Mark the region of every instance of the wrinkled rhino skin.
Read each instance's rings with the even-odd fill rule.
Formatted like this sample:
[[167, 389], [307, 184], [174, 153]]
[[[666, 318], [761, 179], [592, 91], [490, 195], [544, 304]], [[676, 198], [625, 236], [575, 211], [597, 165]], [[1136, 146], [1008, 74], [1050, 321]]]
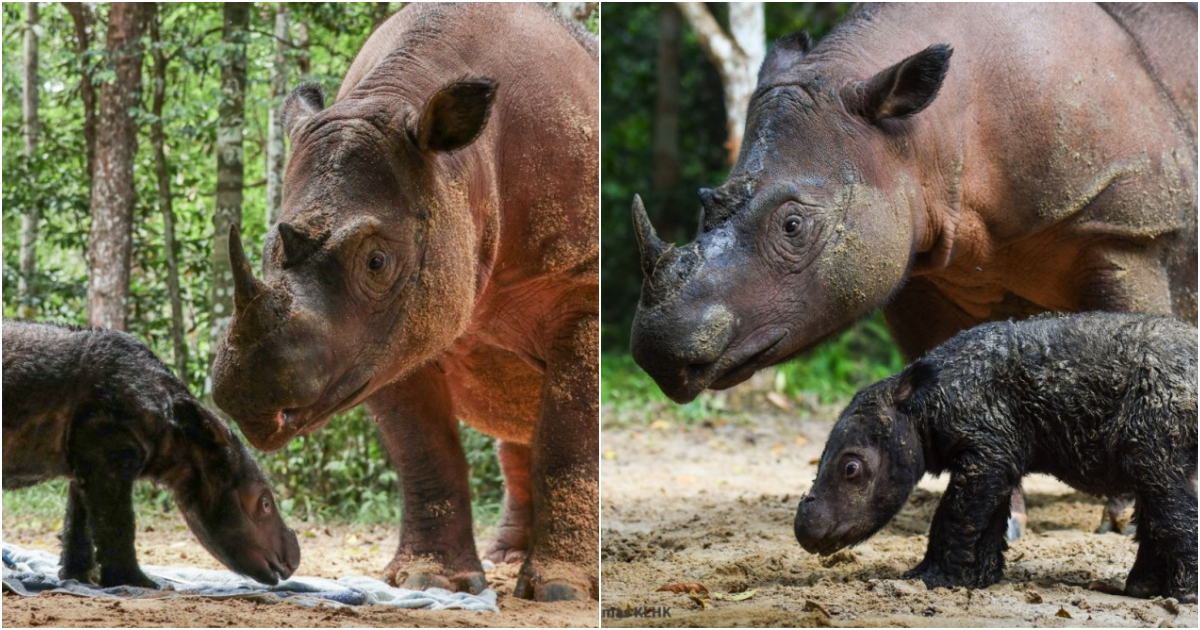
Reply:
[[787, 37], [774, 44], [760, 72], [738, 161], [722, 186], [699, 191], [704, 214], [695, 242], [677, 247], [660, 242], [637, 199], [634, 211], [645, 279], [632, 331], [633, 356], [673, 400], [686, 403], [706, 388], [730, 388], [763, 367], [784, 362], [814, 346], [872, 310], [882, 307], [894, 338], [910, 360], [974, 324], [1046, 312], [1129, 311], [1170, 314], [1196, 322], [1196, 13], [1185, 5], [891, 4], [860, 6], [814, 48], [803, 33]]
[[925, 559], [907, 575], [931, 586], [985, 588], [1002, 578], [1010, 494], [1025, 474], [1045, 472], [1081, 491], [1100, 496], [1135, 496], [1139, 548], [1124, 591], [1135, 597], [1171, 597], [1195, 603], [1197, 591], [1197, 330], [1171, 317], [1123, 313], [1087, 313], [1068, 317], [1044, 316], [1018, 322], [988, 323], [959, 334], [898, 374], [860, 391], [840, 416], [826, 444], [812, 488], [800, 501], [795, 520], [795, 536], [807, 551], [826, 555], [868, 539], [894, 517], [924, 473], [950, 472], [949, 485], [933, 517]]
[[497, 562], [523, 561], [516, 595], [543, 600], [596, 596], [598, 532], [598, 250], [597, 235], [598, 67], [596, 40], [538, 4], [408, 5], [377, 29], [351, 66], [334, 103], [326, 109], [320, 88], [300, 85], [285, 103], [285, 122], [292, 145], [280, 222], [266, 237], [261, 281], [254, 278], [234, 231], [229, 247], [236, 277], [235, 312], [214, 368], [214, 398], [258, 448], [270, 451], [323, 426], [333, 414], [365, 402], [374, 414], [401, 478], [404, 505], [399, 548], [384, 574], [392, 583], [419, 588], [437, 586], [477, 592], [487, 586], [473, 539], [467, 464], [458, 436], [458, 419], [496, 437], [506, 482], [505, 510], [497, 542], [486, 555]]
[[131, 585], [158, 588], [137, 564], [134, 543], [135, 526], [131, 492], [135, 479], [148, 478], [170, 489], [188, 525], [204, 547], [230, 569], [270, 585], [290, 576], [301, 562], [297, 536], [281, 520], [261, 468], [225, 423], [197, 402], [146, 345], [127, 334], [109, 330], [80, 330], [16, 320], [3, 320], [3, 488], [28, 487], [57, 476], [71, 479], [62, 535], [61, 578], [89, 581], [98, 566], [101, 586]]

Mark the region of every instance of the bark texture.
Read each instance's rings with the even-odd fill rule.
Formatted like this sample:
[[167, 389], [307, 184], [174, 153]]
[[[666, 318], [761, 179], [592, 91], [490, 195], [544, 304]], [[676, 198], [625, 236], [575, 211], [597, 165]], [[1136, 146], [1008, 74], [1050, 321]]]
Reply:
[[244, 175], [244, 99], [247, 68], [245, 43], [250, 4], [226, 3], [224, 7], [224, 38], [226, 53], [221, 62], [221, 97], [219, 111], [217, 146], [217, 178], [216, 211], [214, 216], [211, 339], [210, 363], [214, 352], [221, 343], [233, 312], [233, 276], [229, 261], [229, 229], [231, 225], [241, 225]]
[[108, 58], [115, 71], [114, 80], [101, 85], [91, 203], [92, 219], [89, 247], [88, 325], [125, 331], [129, 284], [132, 238], [132, 219], [135, 197], [133, 166], [137, 145], [137, 127], [130, 110], [140, 101], [142, 54], [141, 40], [148, 18], [154, 10], [152, 3], [118, 3], [113, 5], [109, 20], [106, 44]]
[[[24, 150], [26, 159], [33, 159], [37, 151], [39, 132], [38, 106], [39, 102], [38, 74], [39, 66], [37, 25], [38, 21], [38, 2], [25, 2], [26, 20], [24, 31], [23, 116]], [[18, 282], [18, 313], [21, 318], [32, 318], [36, 311], [33, 305], [33, 283], [36, 270], [36, 247], [40, 212], [37, 204], [31, 204], [22, 209], [22, 220], [20, 254], [20, 274]]]
[[282, 104], [287, 91], [288, 80], [286, 48], [290, 39], [289, 16], [285, 5], [281, 3], [276, 7], [274, 33], [274, 53], [271, 83], [271, 101], [272, 105], [268, 118], [268, 139], [266, 160], [267, 216], [268, 229], [277, 222], [282, 206], [282, 183], [285, 159], [285, 153]]

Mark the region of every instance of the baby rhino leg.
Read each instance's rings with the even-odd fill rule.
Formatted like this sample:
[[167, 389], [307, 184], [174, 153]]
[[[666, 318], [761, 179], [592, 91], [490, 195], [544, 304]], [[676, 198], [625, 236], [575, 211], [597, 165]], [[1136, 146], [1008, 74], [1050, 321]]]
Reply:
[[[95, 544], [96, 558], [100, 566], [100, 586], [130, 585], [157, 588], [157, 584], [141, 571], [137, 562], [134, 542], [136, 529], [132, 500], [132, 487], [147, 457], [137, 437], [131, 434], [136, 422], [115, 421], [108, 412], [97, 412], [81, 418], [69, 439], [68, 458], [73, 478], [71, 500], [75, 503], [67, 521], [84, 520]], [[86, 558], [64, 552], [65, 569], [78, 570]], [[80, 542], [87, 535], [79, 531], [78, 523], [69, 522], [67, 528], [72, 544]]]
[[1017, 484], [1006, 479], [1003, 472], [988, 470], [976, 462], [959, 465], [960, 472], [952, 473], [949, 485], [934, 515], [926, 556], [920, 564], [905, 575], [909, 578], [921, 579], [930, 587], [964, 586], [981, 589], [997, 582], [1002, 577], [1011, 497]]
[[91, 582], [95, 566], [93, 542], [88, 527], [87, 510], [80, 481], [72, 481], [69, 486], [65, 519], [61, 535], [62, 549], [60, 564], [59, 578], [63, 580], [73, 579], [82, 582]]
[[1173, 488], [1164, 488], [1162, 494], [1147, 492], [1139, 495], [1135, 512], [1139, 545], [1137, 557], [1127, 579], [1125, 591], [1130, 596], [1148, 598], [1156, 596], [1173, 597], [1184, 603], [1195, 603], [1197, 599], [1197, 496], [1188, 482]]

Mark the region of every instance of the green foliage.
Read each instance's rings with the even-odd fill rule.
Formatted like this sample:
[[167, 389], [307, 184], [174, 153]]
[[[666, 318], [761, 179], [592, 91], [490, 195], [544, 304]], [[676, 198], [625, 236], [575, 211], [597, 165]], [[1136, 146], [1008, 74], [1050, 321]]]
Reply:
[[[61, 3], [40, 3], [41, 134], [38, 154], [27, 159], [23, 153], [21, 102], [23, 8], [20, 3], [3, 3], [3, 149], [3, 316], [16, 316], [22, 210], [35, 205], [41, 211], [33, 305], [38, 320], [78, 325], [86, 324], [87, 258], [90, 211], [79, 62], [73, 21]], [[221, 3], [160, 3], [161, 49], [169, 59], [163, 120], [167, 139], [165, 150], [173, 200], [185, 330], [189, 352], [187, 383], [196, 395], [209, 396], [212, 250], [220, 60], [229, 47], [222, 40]], [[399, 481], [368, 413], [362, 407], [332, 419], [322, 431], [294, 440], [278, 453], [258, 454], [288, 515], [303, 518], [351, 518], [369, 521], [395, 521], [399, 515]], [[146, 342], [168, 365], [174, 366], [163, 219], [157, 200], [157, 186], [150, 134], [153, 60], [147, 31], [141, 102], [132, 111], [140, 126], [134, 173], [136, 192], [128, 331]], [[245, 181], [242, 234], [252, 265], [256, 268], [266, 233], [265, 162], [268, 110], [279, 101], [270, 97], [270, 75], [274, 62], [274, 3], [258, 3], [252, 8], [246, 42], [248, 61], [244, 151]], [[301, 75], [297, 62], [305, 50], [288, 46], [289, 85], [315, 80], [332, 94], [380, 16], [378, 3], [288, 3], [293, 28], [301, 19], [309, 24], [311, 70]], [[495, 512], [501, 496], [501, 482], [492, 439], [464, 429], [463, 438], [474, 475], [471, 487], [484, 512]], [[61, 512], [66, 493], [61, 484], [47, 484], [19, 493], [4, 492], [6, 508]], [[94, 5], [98, 19], [93, 46], [82, 55], [100, 82], [112, 76], [103, 43], [108, 6]], [[148, 483], [135, 487], [140, 511], [172, 510], [169, 493]]]
[[901, 370], [904, 366], [903, 358], [893, 342], [880, 313], [876, 313], [856, 323], [841, 333], [817, 347], [799, 359], [780, 366], [775, 373], [774, 390], [794, 396], [813, 396], [822, 403], [833, 403], [846, 400], [860, 389]]

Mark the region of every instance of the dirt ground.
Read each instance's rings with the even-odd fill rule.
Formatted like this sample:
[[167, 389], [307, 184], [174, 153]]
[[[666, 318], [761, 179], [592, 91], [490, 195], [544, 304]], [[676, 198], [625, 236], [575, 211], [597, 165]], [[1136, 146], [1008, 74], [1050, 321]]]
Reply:
[[[501, 565], [486, 574], [490, 584], [498, 593], [499, 614], [452, 611], [399, 610], [383, 606], [308, 609], [291, 603], [268, 604], [238, 600], [183, 599], [165, 600], [104, 600], [55, 593], [26, 598], [5, 592], [0, 616], [4, 627], [593, 627], [597, 626], [597, 602], [536, 603], [511, 597], [519, 565]], [[331, 525], [295, 527], [301, 536], [302, 564], [297, 574], [334, 579], [349, 575], [380, 577], [399, 540], [396, 526]], [[156, 519], [153, 523], [140, 519], [136, 545], [140, 563], [166, 566], [183, 564], [216, 569], [224, 568], [199, 545], [180, 520]], [[6, 515], [4, 540], [28, 548], [59, 552], [55, 531], [20, 528]], [[481, 551], [491, 543], [488, 531], [477, 542]]]
[[[927, 589], [923, 583], [899, 578], [923, 557], [929, 523], [947, 479], [925, 478], [900, 514], [875, 537], [858, 546], [823, 559], [803, 551], [794, 538], [792, 524], [796, 505], [816, 474], [816, 463], [838, 410], [823, 410], [810, 420], [765, 404], [734, 418], [687, 425], [666, 415], [639, 421], [612, 421], [607, 407], [602, 442], [602, 626], [724, 627], [729, 626], [1156, 626], [1197, 627], [1197, 605], [1181, 605], [1173, 599], [1139, 600], [1101, 591], [1119, 591], [1135, 557], [1136, 543], [1121, 534], [1095, 534], [1103, 503], [1046, 476], [1032, 476], [1026, 479], [1029, 533], [1009, 547], [1004, 581], [987, 589]], [[686, 593], [655, 592], [661, 585], [699, 583], [711, 591], [745, 599], [696, 601]]]

